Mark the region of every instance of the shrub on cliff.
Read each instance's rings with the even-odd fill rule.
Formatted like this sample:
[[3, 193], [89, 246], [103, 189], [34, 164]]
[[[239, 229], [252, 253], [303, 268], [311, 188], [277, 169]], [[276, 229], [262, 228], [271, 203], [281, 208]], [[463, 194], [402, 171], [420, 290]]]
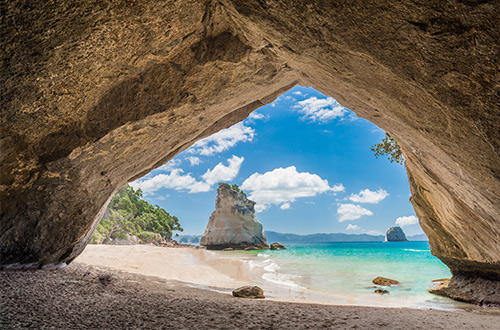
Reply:
[[227, 188], [227, 189], [231, 189], [236, 191], [246, 197], [247, 197], [246, 193], [242, 190], [241, 190], [237, 184], [230, 185], [230, 184], [223, 182], [219, 182], [219, 186], [223, 186]]
[[404, 161], [404, 157], [401, 148], [397, 142], [386, 132], [384, 139], [379, 143], [372, 146], [371, 149], [375, 154], [376, 159], [380, 156], [386, 156], [391, 163], [395, 162], [402, 165]]

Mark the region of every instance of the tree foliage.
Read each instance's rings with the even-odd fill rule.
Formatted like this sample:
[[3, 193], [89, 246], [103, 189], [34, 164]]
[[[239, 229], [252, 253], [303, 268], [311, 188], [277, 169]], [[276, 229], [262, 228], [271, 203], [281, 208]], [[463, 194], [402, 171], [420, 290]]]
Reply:
[[171, 215], [157, 205], [153, 206], [146, 201], [142, 199], [143, 195], [141, 189], [135, 190], [130, 185], [126, 185], [117, 192], [113, 197], [108, 206], [109, 212], [109, 217], [102, 219], [97, 228], [91, 242], [96, 243], [106, 243], [117, 238], [121, 239], [125, 238], [128, 233], [136, 236], [144, 242], [151, 242], [155, 237], [167, 240], [171, 238], [173, 230], [183, 231], [178, 218]]
[[372, 146], [371, 149], [375, 154], [376, 159], [380, 156], [386, 156], [391, 163], [395, 162], [402, 165], [404, 161], [404, 157], [401, 148], [397, 142], [386, 132], [384, 139], [379, 143]]
[[237, 184], [233, 184], [231, 185], [227, 183], [223, 182], [219, 182], [219, 186], [223, 186], [229, 189], [235, 190], [236, 191], [246, 197], [247, 197], [246, 193], [242, 190], [241, 190]]

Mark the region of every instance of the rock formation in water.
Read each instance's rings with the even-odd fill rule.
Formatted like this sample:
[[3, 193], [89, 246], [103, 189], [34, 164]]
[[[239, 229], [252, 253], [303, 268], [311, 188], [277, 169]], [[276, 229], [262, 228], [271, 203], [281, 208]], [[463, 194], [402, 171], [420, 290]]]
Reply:
[[395, 227], [391, 227], [386, 233], [386, 240], [390, 242], [391, 241], [395, 241], [393, 242], [400, 241], [408, 241], [405, 234], [402, 229], [402, 228], [398, 226], [393, 226]]
[[372, 281], [373, 284], [384, 286], [396, 286], [400, 284], [399, 281], [394, 280], [378, 276], [374, 279]]
[[498, 85], [500, 4], [496, 1], [429, 1], [416, 4], [412, 1], [326, 1], [322, 2], [269, 0], [171, 1], [146, 0], [142, 1], [61, 2], [45, 1], [5, 1], [2, 6], [1, 34], [0, 189], [0, 264], [45, 265], [72, 261], [84, 249], [115, 190], [158, 167], [199, 140], [243, 120], [252, 111], [269, 102], [296, 84], [315, 87], [391, 134], [403, 148], [413, 204], [434, 255], [447, 264], [454, 275], [491, 281], [500, 279], [500, 121]]
[[219, 184], [216, 202], [216, 209], [211, 215], [205, 231], [200, 241], [200, 245], [205, 246], [209, 249], [223, 250], [227, 248], [252, 250], [253, 249], [269, 249], [262, 225], [255, 216], [254, 202], [246, 198], [246, 196], [240, 192], [232, 189], [226, 184]]
[[279, 242], [275, 242], [271, 244], [270, 247], [271, 250], [275, 250], [286, 249], [286, 247], [280, 243]]

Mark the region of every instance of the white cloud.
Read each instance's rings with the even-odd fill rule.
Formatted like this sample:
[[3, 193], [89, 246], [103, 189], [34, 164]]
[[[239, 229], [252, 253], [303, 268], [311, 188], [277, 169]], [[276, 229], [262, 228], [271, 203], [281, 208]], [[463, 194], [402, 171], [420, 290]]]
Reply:
[[357, 225], [348, 224], [348, 227], [347, 225], [346, 230], [360, 230], [361, 228]]
[[298, 111], [305, 115], [301, 118], [304, 120], [308, 120], [312, 122], [326, 123], [336, 118], [343, 117], [347, 112], [336, 100], [330, 97], [319, 99], [316, 97], [310, 97], [310, 98], [297, 102], [297, 104], [294, 108], [298, 109]]
[[283, 210], [290, 209], [291, 205], [290, 207], [290, 203], [285, 203], [281, 205], [280, 208], [281, 209]]
[[280, 209], [284, 210], [288, 210], [290, 207], [290, 203], [283, 203], [285, 204], [281, 204]]
[[221, 163], [217, 165], [211, 170], [209, 169], [202, 177], [206, 182], [207, 184], [212, 185], [220, 181], [230, 181], [234, 179], [237, 175], [239, 173], [240, 167], [245, 157], [238, 157], [233, 155], [233, 157], [228, 160], [228, 166], [226, 166]]
[[197, 165], [201, 163], [201, 161], [199, 157], [192, 156], [187, 158], [189, 161], [191, 165], [192, 166], [193, 166]]
[[330, 187], [328, 181], [323, 179], [317, 175], [306, 172], [297, 172], [295, 166], [291, 166], [286, 168], [278, 168], [263, 174], [255, 173], [245, 180], [241, 186], [242, 189], [252, 192], [249, 198], [256, 202], [256, 211], [261, 212], [273, 205], [285, 204], [293, 202], [298, 198], [315, 196], [322, 193], [344, 191], [344, 186], [340, 184]]
[[376, 204], [383, 200], [384, 199], [389, 195], [384, 189], [380, 189], [376, 191], [371, 191], [368, 189], [364, 189], [359, 192], [359, 194], [352, 194], [349, 198], [351, 201], [359, 203], [372, 203]]
[[375, 230], [371, 230], [366, 233], [369, 235], [376, 236], [385, 235], [385, 234], [379, 231]]
[[191, 193], [205, 192], [210, 190], [210, 185], [204, 182], [200, 182], [191, 176], [191, 172], [183, 176], [183, 169], [174, 169], [168, 174], [159, 174], [153, 177], [142, 180], [138, 180], [129, 184], [136, 189], [140, 188], [145, 194], [151, 194], [162, 188], [166, 188], [178, 190], [187, 190]]
[[238, 142], [248, 142], [253, 140], [255, 133], [253, 128], [246, 126], [242, 123], [237, 124], [232, 126], [197, 142], [187, 150], [188, 153], [208, 156], [225, 151], [236, 145]]
[[303, 93], [299, 91], [297, 91], [295, 92], [291, 93], [295, 95], [302, 96], [303, 94]]
[[265, 121], [269, 120], [270, 116], [269, 115], [265, 115], [261, 113], [255, 111], [253, 112], [252, 112], [244, 122], [244, 124], [253, 124], [257, 121], [260, 120]]
[[157, 171], [162, 171], [169, 172], [178, 167], [182, 162], [180, 159], [176, 158], [173, 158], [175, 159], [171, 159], [169, 162], [154, 170]]
[[339, 218], [339, 222], [340, 222], [359, 219], [362, 216], [369, 216], [373, 215], [373, 212], [360, 206], [361, 205], [347, 204], [341, 204], [337, 210], [337, 214], [341, 216]]
[[402, 227], [416, 224], [418, 223], [418, 219], [416, 216], [412, 215], [410, 216], [398, 217], [395, 223], [400, 226]]

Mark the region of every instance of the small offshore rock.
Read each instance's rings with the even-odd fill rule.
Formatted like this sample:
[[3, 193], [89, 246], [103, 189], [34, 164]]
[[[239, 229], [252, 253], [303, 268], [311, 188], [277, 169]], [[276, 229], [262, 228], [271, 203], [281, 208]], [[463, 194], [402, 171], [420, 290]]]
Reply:
[[286, 247], [280, 243], [279, 242], [275, 242], [271, 244], [270, 247], [271, 250], [286, 249]]
[[389, 290], [381, 289], [377, 289], [373, 292], [376, 293], [383, 295], [386, 294], [390, 294]]
[[396, 286], [400, 284], [398, 281], [382, 277], [379, 276], [372, 280], [372, 283], [383, 286]]
[[254, 246], [248, 246], [250, 247], [247, 247], [243, 250], [247, 251], [254, 250], [258, 250], [260, 249]]
[[398, 226], [394, 226], [389, 229], [386, 234], [386, 239], [388, 242], [403, 241], [408, 241], [402, 229]]
[[265, 299], [264, 292], [260, 287], [256, 286], [245, 286], [235, 289], [232, 293], [234, 297], [246, 298], [255, 299]]

